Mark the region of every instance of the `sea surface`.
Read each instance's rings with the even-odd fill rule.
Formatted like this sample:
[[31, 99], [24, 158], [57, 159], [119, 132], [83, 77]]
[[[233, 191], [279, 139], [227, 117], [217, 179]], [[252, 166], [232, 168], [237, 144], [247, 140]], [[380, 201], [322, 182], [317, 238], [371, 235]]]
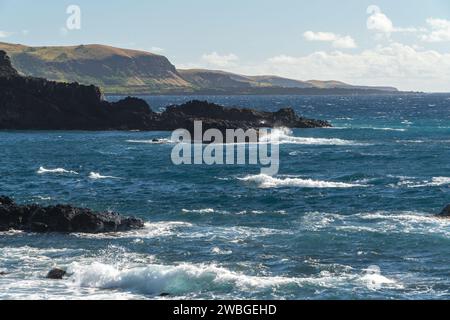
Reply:
[[[46, 205], [64, 203], [138, 216], [146, 221], [146, 229], [120, 234], [96, 235], [33, 234], [20, 232], [0, 233], [0, 273], [0, 299], [284, 299], [450, 299], [450, 221], [433, 217], [450, 201], [450, 95], [413, 95], [409, 96], [247, 96], [213, 96], [200, 98], [230, 106], [234, 105], [272, 111], [289, 106], [304, 116], [332, 121], [333, 129], [277, 130], [280, 140], [280, 173], [273, 177], [261, 175], [259, 166], [251, 165], [206, 166], [174, 166], [170, 157], [173, 146], [168, 132], [0, 132], [0, 193], [14, 197], [19, 203], [38, 203]], [[157, 112], [168, 105], [185, 102], [196, 97], [171, 96], [144, 97]], [[67, 268], [71, 277], [61, 281], [46, 280], [45, 276], [52, 267]], [[159, 144], [151, 142], [155, 138], [167, 140]], [[170, 297], [161, 298], [160, 293], [169, 293]]]

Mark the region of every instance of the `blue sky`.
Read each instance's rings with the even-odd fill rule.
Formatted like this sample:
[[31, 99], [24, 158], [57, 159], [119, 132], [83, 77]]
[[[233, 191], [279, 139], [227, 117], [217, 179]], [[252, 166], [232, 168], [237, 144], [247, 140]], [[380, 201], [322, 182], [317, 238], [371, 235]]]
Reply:
[[[75, 0], [71, 1], [51, 0], [35, 1], [27, 0], [0, 0], [0, 41], [36, 45], [65, 45], [95, 43], [152, 51], [166, 55], [178, 67], [186, 68], [197, 67], [227, 70], [247, 74], [273, 74], [305, 80], [312, 79], [338, 79], [356, 84], [375, 85], [393, 85], [406, 90], [450, 91], [450, 0], [372, 0], [318, 0], [314, 1], [288, 0], [268, 0], [224, 1], [204, 0], [126, 1], [122, 0], [100, 1]], [[66, 30], [66, 8], [72, 4], [78, 5], [81, 10], [81, 30]]]

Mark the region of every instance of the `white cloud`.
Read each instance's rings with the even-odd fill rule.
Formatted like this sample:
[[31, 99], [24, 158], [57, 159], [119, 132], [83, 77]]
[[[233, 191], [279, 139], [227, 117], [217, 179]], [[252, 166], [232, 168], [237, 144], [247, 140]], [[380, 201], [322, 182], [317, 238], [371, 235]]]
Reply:
[[296, 57], [285, 55], [276, 56], [268, 59], [263, 67], [248, 68], [242, 72], [254, 74], [274, 74], [287, 77], [306, 80], [311, 79], [332, 80], [340, 80], [362, 85], [392, 85], [404, 90], [431, 91], [449, 91], [448, 76], [450, 72], [450, 54], [444, 54], [431, 50], [424, 50], [398, 43], [392, 43], [387, 46], [378, 46], [373, 49], [369, 49], [356, 54], [343, 53], [339, 51], [329, 52], [318, 51], [309, 55]]
[[6, 38], [11, 36], [12, 35], [14, 34], [11, 32], [4, 31], [0, 31], [0, 38]]
[[304, 38], [309, 41], [313, 41], [332, 42], [333, 47], [343, 49], [349, 49], [356, 48], [357, 44], [353, 38], [349, 36], [343, 36], [339, 35], [329, 32], [318, 32], [308, 31], [304, 33]]
[[367, 13], [369, 16], [367, 20], [367, 29], [377, 33], [386, 35], [388, 37], [395, 32], [412, 33], [417, 32], [422, 30], [414, 27], [406, 27], [408, 28], [394, 26], [392, 20], [386, 15], [382, 11], [377, 5], [372, 5], [367, 8]]
[[333, 33], [327, 32], [316, 32], [308, 31], [304, 33], [304, 35], [305, 39], [309, 41], [328, 41], [330, 42], [335, 40], [337, 36]]
[[236, 55], [232, 53], [224, 55], [221, 55], [216, 52], [213, 52], [209, 54], [204, 54], [201, 59], [211, 65], [219, 67], [226, 67], [234, 65], [239, 59]]
[[383, 33], [390, 33], [394, 32], [394, 26], [392, 22], [381, 10], [378, 6], [372, 5], [367, 8], [367, 12], [370, 16], [367, 20], [367, 28], [370, 30]]
[[425, 41], [432, 42], [443, 42], [450, 41], [450, 21], [448, 20], [443, 19], [429, 18], [428, 20], [427, 18], [427, 23], [430, 27], [431, 29], [430, 33], [422, 36], [421, 39]]

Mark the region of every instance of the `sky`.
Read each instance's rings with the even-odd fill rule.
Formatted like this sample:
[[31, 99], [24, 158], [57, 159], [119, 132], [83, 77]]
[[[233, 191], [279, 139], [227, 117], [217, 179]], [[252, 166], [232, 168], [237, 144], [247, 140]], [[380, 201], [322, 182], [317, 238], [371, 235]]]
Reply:
[[[0, 0], [0, 41], [36, 46], [51, 45], [74, 45], [95, 43], [149, 51], [167, 56], [179, 68], [203, 68], [223, 70], [250, 75], [276, 75], [302, 80], [338, 80], [360, 85], [373, 85], [394, 86], [402, 90], [409, 90], [433, 92], [450, 92], [450, 0], [314, 0], [227, 0], [164, 0], [159, 1], [129, 0], [92, 1], [82, 0], [44, 0], [40, 1], [22, 0]], [[80, 16], [73, 20], [75, 11], [66, 12], [73, 4], [80, 9]]]

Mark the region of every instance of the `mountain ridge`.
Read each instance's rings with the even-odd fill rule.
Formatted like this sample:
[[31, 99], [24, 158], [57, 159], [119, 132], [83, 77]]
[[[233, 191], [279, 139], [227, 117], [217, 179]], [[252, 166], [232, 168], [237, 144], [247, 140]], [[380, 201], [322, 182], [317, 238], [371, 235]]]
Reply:
[[120, 48], [104, 45], [94, 44], [71, 46], [48, 46], [34, 47], [18, 44], [0, 42], [0, 50], [4, 50], [10, 56], [13, 66], [23, 75], [43, 78], [60, 82], [75, 82], [86, 85], [93, 84], [101, 88], [104, 93], [111, 94], [262, 94], [266, 92], [270, 94], [359, 94], [394, 93], [398, 92], [397, 88], [389, 87], [354, 86], [338, 81], [321, 81], [315, 80], [303, 81], [270, 75], [252, 76], [242, 75], [219, 70], [195, 69], [178, 69], [164, 56], [144, 51]]

